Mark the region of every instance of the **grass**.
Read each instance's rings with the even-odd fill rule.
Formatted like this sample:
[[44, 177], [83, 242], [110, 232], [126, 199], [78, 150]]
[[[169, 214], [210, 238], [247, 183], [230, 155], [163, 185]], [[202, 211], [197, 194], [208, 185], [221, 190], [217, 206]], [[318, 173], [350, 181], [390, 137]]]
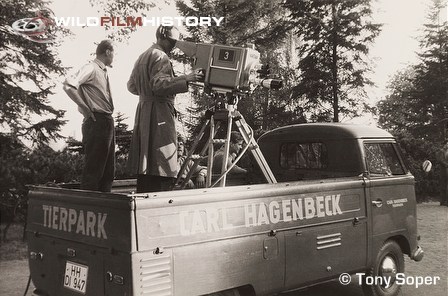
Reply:
[[[28, 254], [26, 242], [21, 238], [23, 238], [24, 224], [15, 223], [10, 226], [7, 232], [7, 236], [5, 241], [1, 236], [2, 240], [0, 244], [0, 261], [15, 260], [26, 259]], [[0, 227], [2, 236], [5, 228], [7, 224], [1, 224]]]

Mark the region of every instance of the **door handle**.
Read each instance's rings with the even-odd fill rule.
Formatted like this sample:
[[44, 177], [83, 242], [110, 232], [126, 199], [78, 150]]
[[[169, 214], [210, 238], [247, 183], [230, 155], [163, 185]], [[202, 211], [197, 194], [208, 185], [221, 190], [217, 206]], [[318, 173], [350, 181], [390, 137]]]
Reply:
[[377, 199], [379, 200], [372, 201], [371, 203], [378, 208], [382, 207], [383, 203], [381, 199]]

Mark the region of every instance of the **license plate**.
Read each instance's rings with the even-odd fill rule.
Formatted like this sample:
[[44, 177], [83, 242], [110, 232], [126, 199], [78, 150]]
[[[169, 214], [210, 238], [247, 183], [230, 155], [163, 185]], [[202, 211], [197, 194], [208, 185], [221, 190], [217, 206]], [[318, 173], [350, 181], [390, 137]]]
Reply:
[[64, 287], [84, 294], [86, 293], [86, 289], [88, 270], [88, 266], [83, 265], [68, 261], [67, 260], [66, 264], [64, 280]]

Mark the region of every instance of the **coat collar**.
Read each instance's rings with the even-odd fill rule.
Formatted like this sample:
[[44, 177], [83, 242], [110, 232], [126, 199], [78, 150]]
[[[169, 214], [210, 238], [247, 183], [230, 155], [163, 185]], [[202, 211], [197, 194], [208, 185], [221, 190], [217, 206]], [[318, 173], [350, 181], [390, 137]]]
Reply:
[[152, 46], [152, 47], [161, 51], [168, 55], [164, 50], [161, 45], [160, 45], [156, 43], [155, 42]]
[[97, 58], [95, 58], [94, 61], [102, 70], [106, 71], [107, 69], [106, 70], [106, 65], [101, 61]]

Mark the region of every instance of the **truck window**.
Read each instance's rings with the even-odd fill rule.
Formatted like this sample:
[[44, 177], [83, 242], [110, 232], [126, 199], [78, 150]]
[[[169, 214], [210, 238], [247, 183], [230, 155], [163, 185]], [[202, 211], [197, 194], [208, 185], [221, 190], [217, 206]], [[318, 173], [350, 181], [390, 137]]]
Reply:
[[280, 159], [280, 167], [287, 169], [322, 169], [328, 167], [328, 157], [326, 145], [322, 143], [314, 142], [316, 143], [286, 143], [282, 144], [281, 148]]
[[368, 167], [370, 174], [389, 175], [402, 175], [406, 173], [402, 165], [394, 148], [392, 143], [367, 143], [364, 144], [366, 155], [366, 159]]

